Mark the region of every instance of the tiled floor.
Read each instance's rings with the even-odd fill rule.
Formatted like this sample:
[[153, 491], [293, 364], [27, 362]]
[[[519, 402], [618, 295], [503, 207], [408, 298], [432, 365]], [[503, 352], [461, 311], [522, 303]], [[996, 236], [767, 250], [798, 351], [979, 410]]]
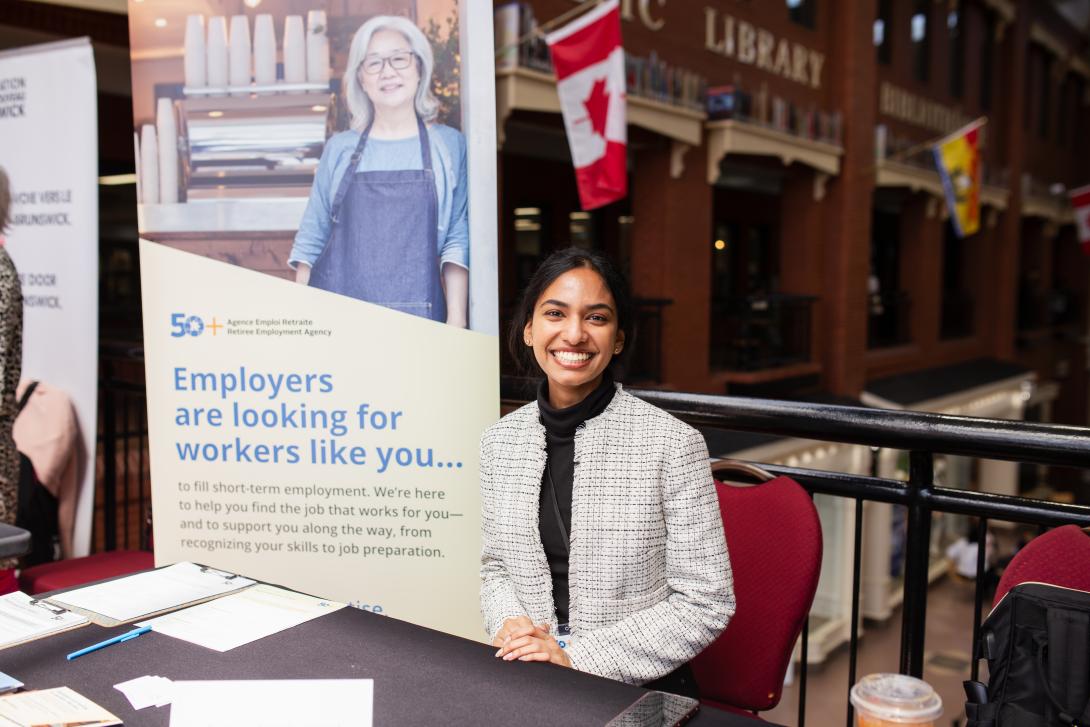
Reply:
[[[935, 726], [964, 725], [964, 695], [961, 682], [969, 678], [972, 625], [973, 598], [971, 587], [943, 578], [932, 586], [928, 595], [924, 678], [937, 690], [944, 703], [944, 713]], [[846, 725], [849, 653], [845, 645], [820, 665], [811, 667], [808, 675], [806, 721], [807, 727], [841, 727]], [[876, 672], [898, 671], [901, 621], [899, 611], [884, 623], [866, 622], [859, 649], [857, 677]], [[798, 725], [798, 677], [785, 691], [781, 703], [761, 717], [775, 723], [791, 726]]]

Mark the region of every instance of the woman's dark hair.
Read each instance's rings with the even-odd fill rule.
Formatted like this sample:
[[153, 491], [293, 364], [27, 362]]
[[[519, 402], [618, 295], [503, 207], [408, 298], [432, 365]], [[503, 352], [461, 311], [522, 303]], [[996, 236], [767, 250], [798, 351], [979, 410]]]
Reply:
[[634, 347], [636, 333], [632, 298], [625, 278], [608, 257], [597, 251], [573, 247], [554, 252], [543, 261], [534, 273], [520, 297], [514, 311], [507, 336], [508, 349], [517, 366], [519, 374], [526, 376], [542, 374], [531, 347], [524, 344], [523, 331], [526, 324], [531, 320], [536, 303], [547, 288], [563, 274], [573, 269], [584, 268], [595, 271], [602, 278], [614, 299], [619, 333], [624, 333], [624, 345], [621, 353], [613, 356], [609, 368], [615, 379], [621, 380], [628, 360]]

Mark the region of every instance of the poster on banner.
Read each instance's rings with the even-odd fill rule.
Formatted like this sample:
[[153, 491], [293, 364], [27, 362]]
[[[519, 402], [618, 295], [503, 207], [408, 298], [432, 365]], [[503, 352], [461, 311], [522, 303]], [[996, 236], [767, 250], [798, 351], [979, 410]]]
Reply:
[[479, 532], [478, 443], [482, 430], [499, 416], [495, 224], [495, 124], [491, 46], [470, 40], [492, 36], [490, 7], [453, 0], [281, 0], [252, 8], [242, 0], [192, 1], [164, 7], [129, 2], [149, 427], [156, 562], [198, 561], [471, 638], [484, 638], [478, 603]]
[[[89, 457], [95, 450], [97, 418], [98, 300], [98, 160], [96, 75], [91, 43], [85, 38], [0, 51], [0, 165], [6, 169], [12, 186], [12, 221], [4, 243], [17, 269], [23, 297], [22, 380], [41, 382], [15, 432], [17, 444], [30, 458], [41, 482], [59, 498], [60, 540], [65, 557], [89, 554], [94, 504], [94, 470]], [[41, 433], [19, 429], [28, 416], [45, 417], [46, 424], [35, 427], [62, 442], [41, 440]]]

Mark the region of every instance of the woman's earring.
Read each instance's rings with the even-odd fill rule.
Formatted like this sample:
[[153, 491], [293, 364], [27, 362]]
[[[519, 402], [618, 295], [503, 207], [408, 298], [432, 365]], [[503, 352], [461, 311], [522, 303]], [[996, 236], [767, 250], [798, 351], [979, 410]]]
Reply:
[[619, 344], [615, 347], [614, 352], [614, 354], [620, 354], [622, 350], [623, 346]]
[[530, 346], [532, 346], [532, 339], [529, 335], [524, 338], [525, 345]]

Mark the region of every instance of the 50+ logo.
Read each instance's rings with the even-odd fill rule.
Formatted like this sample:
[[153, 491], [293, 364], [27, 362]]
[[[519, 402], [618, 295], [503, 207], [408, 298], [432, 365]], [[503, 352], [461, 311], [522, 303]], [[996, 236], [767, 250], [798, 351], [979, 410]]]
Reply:
[[[170, 336], [176, 338], [181, 338], [187, 336], [196, 337], [201, 335], [204, 331], [206, 327], [204, 320], [200, 316], [194, 315], [187, 315], [184, 313], [172, 313], [170, 325], [171, 327]], [[219, 329], [224, 327], [216, 321], [215, 317], [213, 317], [212, 323], [207, 326], [212, 331], [213, 335], [217, 334]]]

